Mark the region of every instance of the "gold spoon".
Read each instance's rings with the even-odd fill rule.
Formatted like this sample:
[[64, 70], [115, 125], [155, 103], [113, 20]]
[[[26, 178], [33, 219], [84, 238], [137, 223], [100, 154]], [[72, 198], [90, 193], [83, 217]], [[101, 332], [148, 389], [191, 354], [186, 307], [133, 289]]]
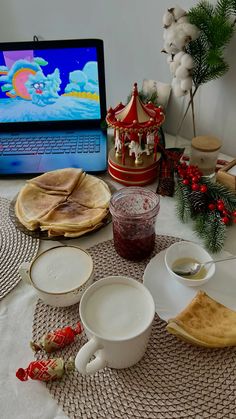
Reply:
[[201, 263], [193, 262], [181, 264], [177, 265], [173, 270], [174, 273], [181, 276], [191, 276], [197, 274], [202, 267], [208, 264], [216, 263], [224, 261], [236, 259], [236, 256], [233, 257], [216, 260], [212, 260], [205, 262]]

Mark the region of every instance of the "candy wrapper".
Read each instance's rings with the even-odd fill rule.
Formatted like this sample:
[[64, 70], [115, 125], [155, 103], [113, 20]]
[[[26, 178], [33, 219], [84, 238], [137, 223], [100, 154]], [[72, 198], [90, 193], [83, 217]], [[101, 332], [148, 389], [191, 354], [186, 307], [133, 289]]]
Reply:
[[79, 335], [82, 331], [83, 330], [82, 326], [80, 322], [79, 321], [74, 329], [73, 329], [69, 326], [64, 327], [64, 328], [53, 331], [46, 334], [38, 341], [40, 342], [30, 342], [30, 344], [31, 348], [35, 351], [44, 350], [48, 353], [50, 353], [63, 348], [73, 342], [74, 342], [76, 335]]
[[74, 359], [70, 357], [66, 364], [62, 358], [56, 358], [54, 359], [49, 359], [34, 361], [30, 363], [26, 369], [20, 368], [17, 370], [16, 375], [17, 378], [22, 381], [26, 381], [30, 378], [33, 380], [45, 381], [45, 382], [49, 381], [53, 381], [61, 378], [65, 372], [69, 371], [74, 370]]

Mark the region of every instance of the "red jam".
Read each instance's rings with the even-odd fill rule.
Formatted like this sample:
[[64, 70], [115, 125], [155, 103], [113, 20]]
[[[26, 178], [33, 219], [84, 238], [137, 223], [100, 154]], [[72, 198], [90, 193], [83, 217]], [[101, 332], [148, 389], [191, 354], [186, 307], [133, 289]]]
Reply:
[[122, 189], [114, 194], [112, 197], [110, 205], [110, 210], [113, 217], [113, 227], [114, 245], [116, 250], [119, 255], [129, 260], [138, 261], [144, 259], [150, 255], [154, 247], [155, 241], [155, 225], [156, 217], [159, 211], [159, 196], [150, 190], [145, 188], [137, 187], [130, 187]]

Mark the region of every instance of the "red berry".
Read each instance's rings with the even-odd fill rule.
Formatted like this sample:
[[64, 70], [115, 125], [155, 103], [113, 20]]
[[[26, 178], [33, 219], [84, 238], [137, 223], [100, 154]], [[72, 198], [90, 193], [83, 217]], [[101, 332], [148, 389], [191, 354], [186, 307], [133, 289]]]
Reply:
[[210, 203], [208, 206], [208, 207], [211, 211], [215, 210], [216, 207], [214, 203]]
[[184, 185], [189, 185], [189, 180], [188, 179], [184, 179], [183, 182]]
[[199, 177], [195, 175], [192, 177], [192, 181], [195, 183], [198, 183], [199, 181]]
[[224, 206], [224, 201], [220, 199], [218, 199], [217, 202], [217, 204], [223, 204]]
[[229, 222], [229, 218], [225, 216], [226, 217], [222, 217], [221, 219], [224, 224], [228, 224]]
[[232, 212], [232, 216], [235, 217], [236, 217], [236, 210]]
[[206, 185], [204, 184], [200, 186], [200, 191], [204, 193], [207, 192], [207, 188], [208, 189]]
[[217, 208], [219, 211], [223, 211], [225, 208], [224, 204], [222, 203], [217, 203]]
[[225, 209], [222, 211], [223, 216], [224, 215], [230, 215], [229, 211]]
[[191, 188], [192, 188], [193, 191], [198, 191], [200, 187], [199, 184], [195, 183], [193, 183]]
[[233, 221], [233, 223], [236, 223], [236, 218], [234, 218]]

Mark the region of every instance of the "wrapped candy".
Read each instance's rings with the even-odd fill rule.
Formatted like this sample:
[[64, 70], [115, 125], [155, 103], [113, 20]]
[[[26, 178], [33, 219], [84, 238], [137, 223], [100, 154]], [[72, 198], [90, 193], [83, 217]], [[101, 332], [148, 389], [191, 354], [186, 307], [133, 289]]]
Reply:
[[17, 378], [22, 381], [26, 381], [30, 378], [34, 380], [45, 381], [53, 381], [61, 378], [65, 372], [70, 371], [74, 369], [74, 361], [71, 357], [66, 364], [62, 358], [56, 358], [54, 359], [49, 359], [34, 361], [30, 363], [26, 369], [20, 368], [17, 370], [16, 375]]
[[79, 321], [74, 329], [73, 329], [69, 326], [64, 327], [64, 328], [53, 331], [46, 334], [38, 341], [40, 342], [30, 342], [30, 344], [31, 348], [35, 351], [44, 350], [48, 353], [50, 353], [63, 348], [73, 342], [74, 342], [75, 336], [81, 333], [83, 329], [81, 324]]

